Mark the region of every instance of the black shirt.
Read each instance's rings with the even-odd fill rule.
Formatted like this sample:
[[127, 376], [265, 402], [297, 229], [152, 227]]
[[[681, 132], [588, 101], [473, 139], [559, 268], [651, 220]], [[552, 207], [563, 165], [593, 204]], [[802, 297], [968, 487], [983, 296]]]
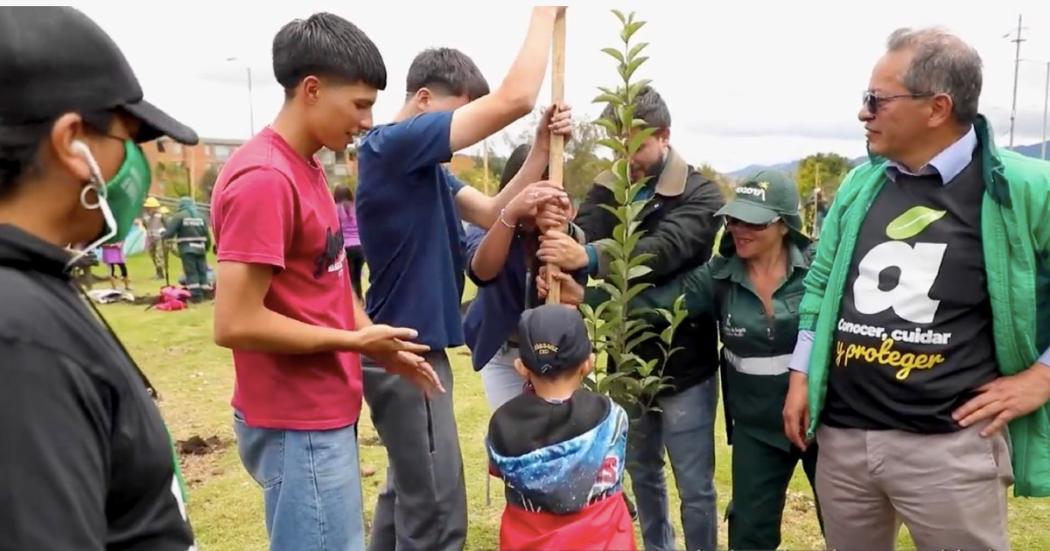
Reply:
[[493, 449], [502, 456], [520, 456], [545, 447], [575, 438], [594, 428], [608, 415], [610, 404], [608, 399], [589, 391], [581, 389], [575, 392], [570, 399], [560, 403], [552, 403], [530, 392], [524, 393], [507, 402], [494, 413], [489, 425], [489, 440]]
[[0, 549], [185, 551], [193, 548], [193, 537], [185, 516], [169, 434], [132, 361], [89, 309], [64, 273], [69, 253], [10, 226], [0, 225], [0, 406]]
[[862, 224], [846, 285], [833, 355], [824, 419], [828, 425], [841, 428], [895, 429], [921, 433], [944, 433], [960, 430], [950, 414], [974, 395], [975, 389], [997, 377], [992, 330], [992, 321], [981, 236], [981, 209], [984, 190], [980, 159], [976, 158], [946, 186], [937, 175], [917, 176], [902, 174], [884, 184]]

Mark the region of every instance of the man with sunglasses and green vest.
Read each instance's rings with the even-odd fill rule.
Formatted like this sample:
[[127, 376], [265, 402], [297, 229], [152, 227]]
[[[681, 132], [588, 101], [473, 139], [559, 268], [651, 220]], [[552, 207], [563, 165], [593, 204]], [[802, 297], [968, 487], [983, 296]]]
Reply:
[[187, 551], [195, 548], [170, 438], [144, 376], [104, 320], [78, 292], [68, 273], [93, 247], [122, 240], [134, 226], [151, 183], [149, 166], [138, 144], [166, 135], [183, 144], [196, 144], [197, 134], [143, 100], [143, 91], [122, 53], [106, 33], [82, 13], [65, 7], [0, 7], [0, 378], [0, 549]]
[[785, 433], [800, 448], [815, 434], [819, 447], [817, 483], [829, 549], [893, 550], [900, 521], [904, 521], [918, 548], [1009, 549], [1006, 490], [1013, 481], [1016, 496], [1050, 496], [1050, 239], [1050, 164], [996, 148], [988, 121], [977, 112], [983, 70], [977, 52], [958, 38], [943, 31], [899, 29], [890, 36], [886, 54], [876, 63], [859, 117], [864, 124], [872, 160], [854, 169], [844, 181], [827, 216], [800, 308], [800, 329], [784, 413]]

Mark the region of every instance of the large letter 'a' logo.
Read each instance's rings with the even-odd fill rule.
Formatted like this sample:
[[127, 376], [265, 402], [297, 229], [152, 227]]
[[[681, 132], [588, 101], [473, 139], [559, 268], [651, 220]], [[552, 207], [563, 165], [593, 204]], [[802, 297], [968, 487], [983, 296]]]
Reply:
[[[874, 315], [891, 308], [897, 316], [909, 322], [927, 324], [934, 320], [940, 301], [932, 299], [929, 294], [938, 275], [947, 248], [947, 244], [918, 243], [913, 247], [901, 241], [887, 241], [871, 249], [860, 262], [858, 275], [853, 288], [855, 306], [858, 312], [867, 315]], [[905, 239], [916, 236], [947, 213], [925, 207], [914, 207], [895, 219], [887, 228], [886, 233], [892, 239]], [[900, 276], [896, 286], [888, 290], [879, 289], [879, 276], [885, 270], [894, 267], [900, 269]]]

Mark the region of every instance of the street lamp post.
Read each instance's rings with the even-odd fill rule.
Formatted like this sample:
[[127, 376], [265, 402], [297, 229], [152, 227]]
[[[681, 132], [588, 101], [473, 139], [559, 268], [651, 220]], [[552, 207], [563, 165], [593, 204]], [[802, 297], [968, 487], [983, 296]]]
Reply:
[[[253, 90], [252, 75], [250, 66], [246, 65], [245, 67], [247, 78], [247, 86], [249, 98], [249, 104], [248, 102], [249, 112], [250, 132], [250, 136], [254, 136], [255, 133], [254, 128], [254, 117], [253, 94]], [[229, 62], [235, 62], [239, 59], [235, 57], [231, 57], [226, 59]]]

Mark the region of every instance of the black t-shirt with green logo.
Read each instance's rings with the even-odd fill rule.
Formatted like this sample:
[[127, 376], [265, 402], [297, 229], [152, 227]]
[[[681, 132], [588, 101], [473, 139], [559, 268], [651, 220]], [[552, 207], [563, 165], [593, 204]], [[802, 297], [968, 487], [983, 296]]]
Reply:
[[895, 429], [921, 433], [946, 433], [960, 429], [950, 414], [974, 395], [975, 389], [997, 377], [980, 223], [983, 188], [980, 159], [976, 159], [945, 187], [938, 175], [916, 176], [901, 174], [887, 182], [874, 201], [861, 228], [846, 285], [832, 353], [833, 360], [823, 421], [833, 427], [875, 430]]

